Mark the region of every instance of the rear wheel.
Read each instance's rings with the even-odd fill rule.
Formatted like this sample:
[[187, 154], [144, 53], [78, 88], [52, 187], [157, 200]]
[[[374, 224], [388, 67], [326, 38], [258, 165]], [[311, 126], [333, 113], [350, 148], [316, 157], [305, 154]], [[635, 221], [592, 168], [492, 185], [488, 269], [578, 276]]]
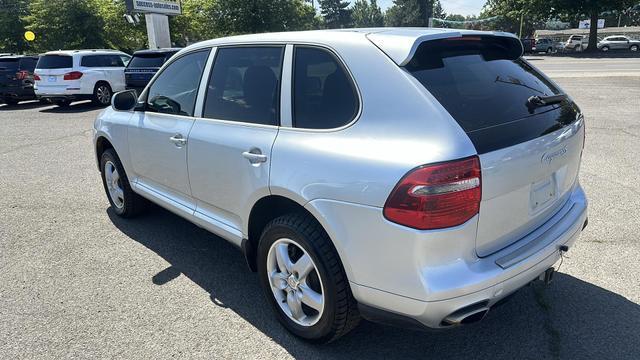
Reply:
[[20, 102], [16, 99], [10, 98], [5, 98], [4, 101], [7, 105], [16, 105]]
[[330, 342], [344, 335], [356, 326], [360, 319], [356, 302], [351, 293], [347, 279], [335, 249], [324, 230], [315, 220], [302, 214], [290, 214], [275, 219], [267, 225], [262, 234], [258, 248], [258, 271], [262, 287], [280, 322], [293, 334], [310, 341], [322, 343]]
[[548, 48], [547, 48], [546, 52], [547, 54], [551, 54], [552, 52], [552, 48], [550, 47]]
[[630, 47], [630, 51], [635, 52], [637, 52], [639, 50], [639, 46], [637, 45], [633, 45]]
[[609, 47], [607, 46], [603, 46], [601, 49], [601, 51], [605, 52], [609, 51]]
[[126, 218], [132, 217], [140, 213], [146, 207], [146, 201], [132, 190], [130, 186], [129, 181], [122, 165], [118, 157], [113, 149], [106, 149], [101, 156], [100, 168], [104, 187], [109, 201], [114, 212], [119, 216]]
[[101, 82], [95, 85], [93, 96], [93, 101], [96, 105], [105, 106], [109, 105], [111, 101], [112, 91], [110, 87], [107, 83]]

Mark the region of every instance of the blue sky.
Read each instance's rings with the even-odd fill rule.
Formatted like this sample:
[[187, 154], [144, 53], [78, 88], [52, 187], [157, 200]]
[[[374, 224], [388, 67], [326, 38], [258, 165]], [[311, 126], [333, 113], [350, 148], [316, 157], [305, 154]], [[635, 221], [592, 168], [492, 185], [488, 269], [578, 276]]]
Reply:
[[[454, 14], [471, 15], [478, 15], [486, 1], [487, 0], [440, 0], [441, 3], [444, 9], [447, 14], [454, 13]], [[378, 4], [385, 10], [393, 4], [393, 0], [378, 0]]]

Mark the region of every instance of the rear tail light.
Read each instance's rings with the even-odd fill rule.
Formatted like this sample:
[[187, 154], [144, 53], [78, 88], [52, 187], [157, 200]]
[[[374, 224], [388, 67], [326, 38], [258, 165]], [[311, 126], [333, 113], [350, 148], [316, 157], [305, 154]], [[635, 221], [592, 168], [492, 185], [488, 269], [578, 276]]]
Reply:
[[40, 81], [41, 79], [39, 75], [35, 74], [34, 75], [34, 80], [36, 81]]
[[23, 80], [27, 78], [30, 72], [23, 70], [16, 73], [16, 79], [19, 80]]
[[456, 226], [464, 223], [477, 214], [479, 210], [481, 197], [481, 177], [480, 162], [477, 156], [439, 164], [422, 166], [411, 171], [398, 183], [387, 200], [383, 212], [386, 219], [396, 223], [421, 230], [438, 229]]
[[80, 79], [83, 75], [83, 73], [78, 71], [71, 71], [73, 72], [66, 73], [63, 78], [65, 80], [76, 80]]

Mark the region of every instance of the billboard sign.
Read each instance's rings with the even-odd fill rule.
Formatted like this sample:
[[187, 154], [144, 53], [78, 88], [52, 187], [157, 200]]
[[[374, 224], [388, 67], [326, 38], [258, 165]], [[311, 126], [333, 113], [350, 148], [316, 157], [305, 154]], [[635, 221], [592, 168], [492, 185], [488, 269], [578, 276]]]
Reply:
[[[590, 20], [583, 20], [579, 22], [579, 29], [589, 29], [590, 27]], [[605, 22], [605, 20], [603, 19], [598, 19], [597, 26], [599, 29], [604, 28]]]
[[180, 0], [126, 0], [127, 9], [129, 12], [152, 13], [168, 15], [180, 15], [182, 12]]

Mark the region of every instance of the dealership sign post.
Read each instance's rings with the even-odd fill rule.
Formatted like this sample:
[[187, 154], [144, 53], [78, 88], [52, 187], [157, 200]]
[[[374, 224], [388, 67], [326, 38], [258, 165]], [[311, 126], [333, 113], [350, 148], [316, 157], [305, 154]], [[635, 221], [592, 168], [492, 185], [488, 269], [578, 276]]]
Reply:
[[170, 33], [169, 26], [168, 16], [180, 15], [182, 11], [180, 0], [126, 0], [127, 10], [134, 13], [144, 13], [146, 24], [149, 43], [149, 48], [164, 48], [171, 47]]

